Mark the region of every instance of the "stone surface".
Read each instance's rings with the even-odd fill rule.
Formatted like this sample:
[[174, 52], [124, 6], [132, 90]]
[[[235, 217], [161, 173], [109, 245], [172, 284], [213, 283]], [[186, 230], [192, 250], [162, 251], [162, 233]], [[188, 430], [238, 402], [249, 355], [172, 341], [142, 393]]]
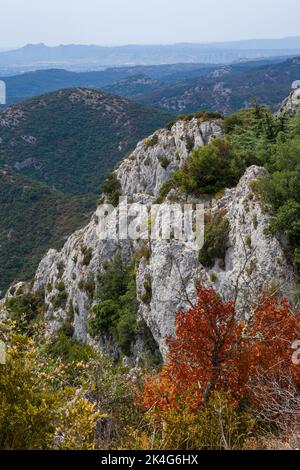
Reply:
[[292, 116], [300, 114], [300, 88], [299, 88], [290, 93], [290, 94], [283, 102], [280, 107], [277, 113], [275, 114], [278, 116], [283, 114], [288, 116]]
[[195, 118], [190, 121], [185, 121], [181, 120], [176, 122], [170, 131], [165, 129], [158, 131], [148, 138], [138, 144], [134, 152], [127, 157], [121, 164], [116, 172], [121, 184], [123, 194], [133, 197], [142, 193], [151, 196], [158, 196], [160, 188], [169, 178], [172, 172], [186, 162], [189, 154], [195, 147], [202, 146], [210, 142], [211, 138], [217, 136], [221, 136], [221, 129], [219, 123], [216, 121], [203, 122]]
[[[213, 287], [225, 298], [231, 298], [239, 285], [239, 308], [246, 315], [245, 303], [251, 304], [262, 289], [275, 285], [284, 293], [288, 295], [294, 281], [292, 268], [287, 264], [282, 246], [277, 239], [266, 234], [270, 216], [263, 211], [258, 197], [252, 187], [252, 182], [267, 171], [262, 168], [250, 167], [235, 188], [226, 190], [221, 200], [206, 202], [206, 211], [214, 213], [222, 210], [230, 223], [229, 245], [224, 266], [220, 267], [218, 260], [212, 269], [203, 269], [198, 260], [198, 252], [185, 242], [156, 240], [148, 246], [149, 256], [140, 259], [137, 269], [137, 293], [139, 305], [139, 313], [149, 326], [164, 356], [166, 355], [166, 336], [175, 334], [174, 322], [175, 313], [180, 310], [186, 311], [195, 301], [195, 286], [200, 283]], [[87, 281], [95, 280], [105, 261], [110, 259], [119, 250], [127, 260], [139, 249], [139, 243], [126, 240], [101, 240], [99, 236], [99, 209], [88, 225], [70, 236], [61, 251], [50, 250], [39, 265], [34, 279], [33, 290], [45, 289], [46, 314], [49, 333], [57, 330], [65, 319], [70, 319], [70, 310], [76, 338], [85, 341], [91, 341], [87, 333], [87, 320], [93, 299], [84, 286]], [[138, 144], [134, 152], [122, 162], [116, 172], [121, 184], [123, 194], [134, 200], [149, 203], [158, 195], [161, 185], [168, 179], [173, 171], [185, 162], [193, 147], [207, 144], [215, 136], [222, 135], [218, 121], [202, 122], [194, 118], [190, 121], [179, 121], [169, 130], [162, 130]], [[58, 293], [59, 283], [63, 284], [67, 297], [66, 308], [53, 308], [53, 300]], [[151, 286], [151, 294], [145, 303], [145, 285]], [[112, 227], [116, 209], [108, 219], [108, 228]], [[162, 165], [162, 157], [170, 162], [165, 169]], [[84, 255], [89, 252], [88, 263]], [[103, 346], [100, 338], [98, 345]]]

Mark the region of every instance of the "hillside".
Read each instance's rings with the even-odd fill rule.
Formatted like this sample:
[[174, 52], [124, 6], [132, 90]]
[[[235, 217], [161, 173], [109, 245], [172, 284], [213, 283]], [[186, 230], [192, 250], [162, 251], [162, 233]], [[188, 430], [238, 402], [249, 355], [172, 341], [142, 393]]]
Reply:
[[[141, 76], [156, 83], [160, 86], [169, 82], [196, 77], [205, 76], [220, 67], [215, 65], [195, 64], [182, 64], [165, 65], [109, 68], [99, 71], [76, 72], [60, 69], [55, 69], [37, 70], [1, 78], [6, 82], [7, 90], [7, 105], [14, 104], [32, 97], [66, 88], [82, 87], [89, 88], [98, 89], [131, 79], [134, 81]], [[283, 59], [270, 59], [268, 61], [279, 61]]]
[[[191, 86], [196, 82], [205, 84], [208, 79], [210, 83], [218, 83], [224, 75], [224, 71], [234, 77], [249, 70], [252, 74], [254, 70], [261, 67], [274, 66], [286, 62], [286, 57], [277, 57], [252, 60], [246, 60], [225, 67], [221, 65], [184, 63], [144, 66], [109, 68], [101, 71], [83, 72], [74, 72], [58, 69], [39, 70], [1, 78], [6, 82], [7, 94], [7, 105], [11, 105], [42, 94], [56, 91], [63, 88], [85, 87], [99, 90], [136, 100], [143, 100], [143, 95], [146, 95], [146, 101], [150, 93], [149, 101], [151, 105], [151, 99], [156, 100], [157, 96], [168, 97], [171, 89], [176, 93], [178, 88]], [[253, 85], [253, 93], [256, 93], [254, 82]], [[197, 91], [195, 95], [198, 100]], [[286, 95], [282, 94], [282, 99]]]
[[[171, 84], [167, 87], [148, 93], [139, 99], [143, 102], [177, 113], [194, 112], [199, 109], [222, 112], [225, 114], [229, 114], [241, 108], [251, 105], [251, 101], [256, 98], [259, 103], [268, 105], [271, 109], [276, 110], [291, 88], [292, 82], [300, 78], [300, 57], [291, 59], [278, 64], [265, 65], [260, 67], [251, 68], [251, 63], [246, 67], [239, 65], [227, 67], [211, 73], [208, 77], [194, 78]], [[118, 89], [115, 84], [113, 90], [118, 93]]]
[[[21, 429], [18, 448], [50, 444], [51, 448], [82, 448], [83, 437], [87, 429], [91, 449], [120, 449], [137, 450], [143, 448], [192, 450], [299, 449], [299, 364], [293, 353], [300, 334], [299, 291], [300, 215], [299, 185], [300, 175], [299, 101], [297, 92], [290, 95], [280, 108], [282, 114], [274, 115], [263, 107], [256, 106], [223, 118], [216, 114], [202, 112], [180, 117], [173, 123], [142, 140], [107, 179], [103, 189], [102, 201], [112, 202], [115, 191], [147, 207], [143, 222], [130, 219], [133, 238], [112, 237], [111, 229], [119, 209], [107, 214], [107, 225], [100, 224], [101, 206], [97, 209], [86, 226], [69, 236], [61, 250], [51, 249], [45, 254], [31, 282], [20, 282], [12, 286], [0, 303], [0, 337], [8, 343], [9, 368], [3, 368], [2, 380], [7, 406], [6, 417], [15, 416], [15, 396], [27, 421]], [[191, 230], [177, 231], [183, 224], [182, 208], [187, 202], [191, 210], [196, 204], [204, 204], [204, 244], [194, 245]], [[59, 405], [67, 414], [67, 423], [52, 411], [47, 422], [60, 424], [51, 433], [43, 434], [45, 407], [57, 407], [52, 395], [61, 399]], [[170, 204], [176, 203], [177, 211], [173, 216], [173, 228], [166, 238], [162, 223], [152, 236], [149, 231], [165, 214], [169, 225]], [[39, 419], [35, 428], [38, 432], [27, 445], [28, 429], [32, 429], [32, 408]], [[13, 446], [17, 420], [7, 419]], [[23, 398], [23, 382], [34, 387], [31, 395]], [[184, 213], [184, 219], [190, 218], [190, 227], [196, 228], [195, 220]], [[67, 440], [75, 426], [76, 439]], [[67, 395], [66, 385], [74, 388]], [[155, 213], [149, 213], [154, 202]], [[101, 417], [94, 411], [100, 408]], [[39, 407], [44, 419], [39, 418]]]
[[[289, 152], [285, 162], [279, 160], [286, 145], [298, 156], [298, 120], [286, 122], [286, 142], [278, 140], [278, 148], [274, 146], [273, 140], [283, 124], [262, 108], [246, 110], [224, 119], [204, 113], [179, 119], [167, 129], [162, 129], [138, 143], [136, 149], [123, 160], [114, 174], [121, 193], [132, 201], [146, 204], [159, 203], [165, 209], [170, 202], [196, 202], [207, 200], [206, 213], [205, 244], [200, 252], [186, 240], [173, 238], [139, 241], [99, 238], [100, 212], [96, 211], [87, 226], [70, 236], [61, 251], [50, 250], [42, 260], [35, 274], [33, 292], [43, 291], [48, 329], [54, 331], [66, 318], [72, 325], [74, 338], [84, 342], [89, 341], [90, 334], [98, 340], [100, 349], [104, 342], [114, 355], [141, 355], [141, 339], [135, 336], [134, 327], [138, 315], [148, 325], [163, 356], [166, 357], [166, 337], [174, 334], [174, 313], [184, 311], [195, 299], [195, 283], [199, 278], [206, 287], [214, 288], [225, 300], [234, 296], [237, 282], [239, 290], [237, 305], [243, 314], [263, 289], [269, 289], [274, 283], [280, 291], [292, 298], [296, 281], [292, 265], [297, 263], [297, 224], [291, 237], [288, 258], [286, 249], [268, 228], [273, 219], [272, 214], [265, 211], [256, 187], [260, 179], [267, 176], [266, 166], [276, 175], [277, 165], [281, 165], [284, 180], [278, 182], [277, 189], [271, 189], [272, 181], [265, 182], [265, 188], [270, 188], [267, 197], [276, 198], [276, 191], [283, 193], [277, 230], [282, 230], [292, 208], [284, 209], [286, 195], [283, 188], [285, 175], [291, 165]], [[112, 302], [118, 299], [118, 292], [110, 292], [114, 287], [114, 277], [121, 269], [121, 261], [114, 261], [117, 255], [126, 263], [135, 262], [133, 295], [135, 299], [133, 310], [118, 322], [115, 312], [115, 303], [102, 305], [98, 290], [101, 286], [101, 276], [107, 269], [109, 274], [102, 297], [103, 302]], [[105, 186], [105, 196], [109, 202], [115, 188], [114, 181], [110, 178]], [[90, 315], [91, 307], [100, 300], [99, 309]], [[279, 162], [275, 164], [269, 155], [272, 150]], [[292, 196], [297, 198], [297, 185]], [[292, 177], [297, 180], [298, 172]]]
[[34, 98], [21, 104], [9, 107], [0, 112], [0, 165], [8, 165], [11, 169], [35, 180], [44, 182], [61, 192], [73, 194], [98, 193], [100, 185], [106, 173], [111, 170], [124, 154], [133, 148], [137, 141], [170, 121], [170, 114], [111, 95], [84, 88], [73, 88], [62, 90]]
[[44, 252], [50, 247], [60, 247], [67, 236], [87, 221], [94, 207], [94, 195], [76, 196], [66, 196], [49, 188], [45, 184], [32, 181], [4, 167], [0, 167], [0, 296], [13, 281], [31, 278]]

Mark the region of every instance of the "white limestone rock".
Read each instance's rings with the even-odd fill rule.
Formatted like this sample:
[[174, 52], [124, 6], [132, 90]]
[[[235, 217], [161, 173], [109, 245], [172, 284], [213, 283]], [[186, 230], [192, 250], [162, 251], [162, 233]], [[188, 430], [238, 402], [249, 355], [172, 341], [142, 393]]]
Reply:
[[[238, 278], [241, 294], [246, 290], [255, 296], [263, 289], [275, 283], [287, 295], [294, 284], [293, 270], [288, 264], [279, 241], [266, 233], [270, 217], [262, 208], [258, 197], [250, 184], [267, 171], [258, 167], [250, 167], [236, 188], [226, 190], [221, 200], [208, 202], [205, 210], [214, 212], [223, 210], [230, 224], [229, 245], [224, 266], [220, 267], [217, 261], [213, 269], [205, 269], [200, 264], [198, 254], [190, 245], [180, 241], [152, 241], [150, 248], [150, 257], [140, 259], [137, 272], [137, 294], [140, 314], [150, 328], [164, 356], [166, 355], [166, 336], [175, 334], [174, 320], [176, 311], [187, 310], [195, 302], [196, 285], [200, 283], [213, 287], [225, 298], [231, 298]], [[45, 290], [46, 315], [49, 333], [57, 330], [66, 319], [73, 322], [75, 338], [84, 341], [91, 341], [87, 332], [87, 322], [93, 299], [86, 287], [87, 283], [91, 284], [103, 267], [103, 263], [119, 252], [128, 260], [140, 245], [127, 240], [101, 240], [99, 236], [98, 215], [96, 211], [88, 225], [70, 236], [61, 251], [49, 250], [37, 269], [32, 291]], [[148, 204], [155, 200], [161, 187], [169, 178], [172, 172], [186, 162], [190, 151], [195, 147], [207, 144], [215, 137], [222, 135], [219, 121], [203, 122], [197, 118], [190, 121], [177, 121], [170, 130], [158, 131], [146, 141], [140, 142], [134, 152], [122, 162], [116, 172], [121, 184], [123, 196]], [[65, 298], [62, 307], [55, 300], [62, 290]], [[103, 347], [103, 339], [99, 338], [98, 346]], [[113, 222], [113, 214], [109, 220], [109, 228]], [[202, 202], [192, 198], [191, 202]]]
[[290, 116], [294, 116], [300, 114], [300, 88], [299, 88], [290, 93], [290, 94], [282, 103], [277, 113], [275, 114], [278, 116], [283, 115]]
[[117, 176], [120, 181], [123, 194], [133, 197], [139, 193], [157, 197], [161, 187], [170, 177], [173, 171], [177, 169], [185, 163], [191, 151], [196, 147], [203, 146], [210, 142], [212, 138], [220, 136], [222, 132], [218, 121], [209, 121], [205, 122], [195, 118], [189, 121], [180, 120], [175, 123], [170, 131], [166, 129], [158, 131], [148, 138], [138, 144], [135, 150], [122, 163], [116, 171]]

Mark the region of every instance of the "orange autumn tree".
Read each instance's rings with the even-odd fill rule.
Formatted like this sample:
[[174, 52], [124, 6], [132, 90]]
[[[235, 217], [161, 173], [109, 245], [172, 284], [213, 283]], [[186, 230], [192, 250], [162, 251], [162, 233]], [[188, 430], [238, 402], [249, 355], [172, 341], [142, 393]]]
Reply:
[[255, 379], [260, 373], [280, 376], [281, 372], [289, 372], [293, 380], [297, 380], [298, 368], [292, 364], [292, 354], [291, 345], [295, 340], [300, 339], [299, 315], [295, 315], [286, 299], [279, 299], [274, 295], [264, 293], [252, 310], [247, 321], [238, 321], [235, 301], [224, 302], [215, 291], [200, 286], [197, 290], [198, 298], [196, 305], [186, 313], [180, 312], [176, 314], [176, 338], [167, 338], [169, 350], [168, 360], [159, 374], [147, 378], [141, 398], [144, 408], [166, 410], [178, 407], [183, 403], [196, 410], [201, 404], [209, 400], [212, 393], [217, 390], [230, 391], [236, 399], [251, 397], [251, 390], [255, 385]]

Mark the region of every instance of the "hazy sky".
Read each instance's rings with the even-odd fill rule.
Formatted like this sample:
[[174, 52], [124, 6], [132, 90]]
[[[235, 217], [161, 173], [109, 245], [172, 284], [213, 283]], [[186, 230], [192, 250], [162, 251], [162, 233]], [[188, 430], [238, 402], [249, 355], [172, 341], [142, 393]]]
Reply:
[[299, 19], [300, 15], [300, 0], [294, 0], [95, 0], [0, 0], [0, 47], [19, 46], [29, 43], [43, 42], [51, 45], [73, 43], [108, 45], [138, 43], [210, 42], [237, 39], [278, 37], [300, 35]]

